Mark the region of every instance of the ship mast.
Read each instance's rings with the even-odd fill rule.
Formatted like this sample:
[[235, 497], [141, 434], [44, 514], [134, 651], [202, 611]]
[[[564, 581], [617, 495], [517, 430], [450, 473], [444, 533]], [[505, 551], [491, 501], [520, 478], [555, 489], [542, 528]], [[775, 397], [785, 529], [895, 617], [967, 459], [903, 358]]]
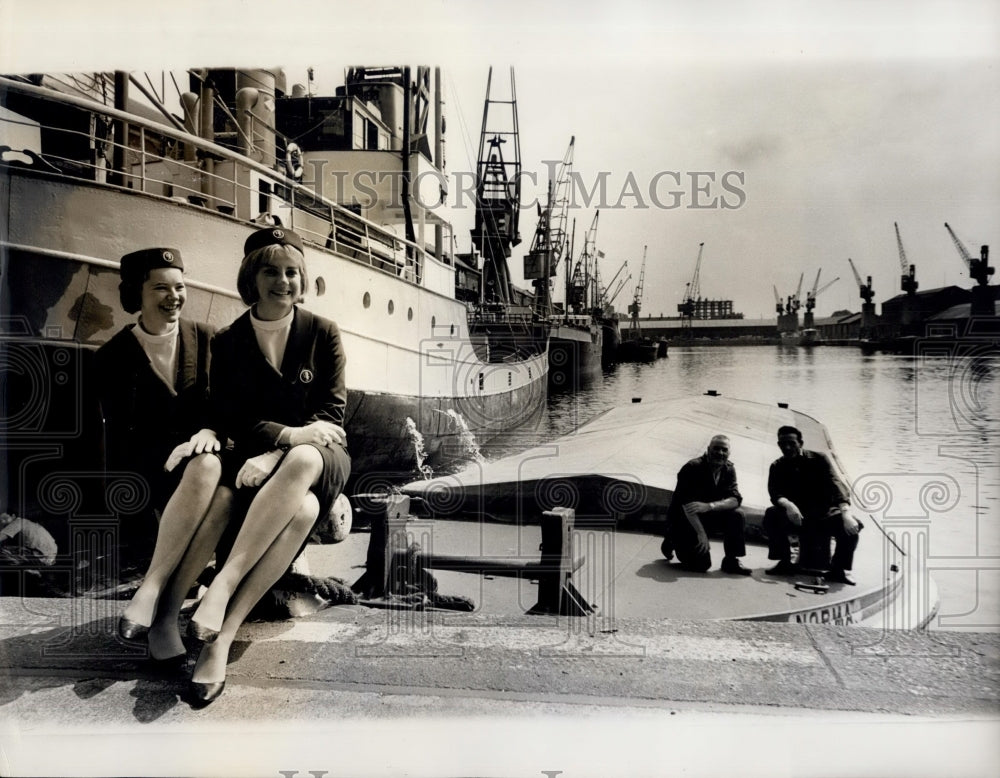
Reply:
[[487, 303], [511, 304], [513, 295], [508, 261], [512, 247], [521, 243], [518, 228], [521, 169], [514, 76], [513, 67], [510, 71], [510, 100], [491, 99], [492, 67], [489, 72], [484, 109], [477, 170], [476, 209], [475, 225], [472, 232], [472, 242], [483, 259], [483, 300]]

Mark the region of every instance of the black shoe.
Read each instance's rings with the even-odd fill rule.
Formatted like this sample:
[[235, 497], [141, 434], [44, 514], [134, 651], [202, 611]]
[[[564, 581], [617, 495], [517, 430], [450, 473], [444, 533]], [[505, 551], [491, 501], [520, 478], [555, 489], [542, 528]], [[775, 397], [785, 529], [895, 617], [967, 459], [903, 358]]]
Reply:
[[724, 573], [747, 576], [752, 575], [752, 570], [744, 566], [739, 558], [733, 557], [726, 557], [722, 560], [721, 569]]
[[661, 544], [661, 552], [663, 556], [667, 561], [671, 561], [674, 556], [672, 547], [669, 541], [665, 539]]
[[796, 575], [799, 571], [798, 565], [794, 564], [789, 560], [780, 560], [774, 567], [770, 568], [765, 571], [767, 575], [776, 576], [787, 576]]
[[190, 704], [196, 708], [201, 708], [210, 704], [218, 698], [222, 693], [225, 687], [226, 681], [205, 683], [193, 681], [189, 681], [189, 690]]
[[853, 586], [857, 585], [850, 571], [844, 570], [832, 569], [824, 575], [824, 578], [827, 582], [840, 583]]
[[149, 628], [148, 626], [140, 624], [129, 619], [122, 615], [118, 621], [117, 630], [118, 634], [122, 639], [131, 641], [138, 639], [148, 632]]
[[188, 623], [188, 635], [192, 638], [203, 643], [208, 644], [213, 643], [219, 636], [219, 631], [206, 627], [192, 620]]

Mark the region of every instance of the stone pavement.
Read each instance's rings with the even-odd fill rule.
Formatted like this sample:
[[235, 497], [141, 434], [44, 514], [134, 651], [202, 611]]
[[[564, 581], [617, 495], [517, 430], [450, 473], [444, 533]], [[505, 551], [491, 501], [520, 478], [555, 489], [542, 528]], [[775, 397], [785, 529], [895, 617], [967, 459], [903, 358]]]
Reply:
[[338, 775], [538, 775], [562, 769], [564, 775], [716, 774], [723, 763], [746, 775], [864, 774], [869, 775], [996, 775], [1000, 766], [1000, 635], [983, 633], [895, 632], [849, 627], [721, 621], [583, 618], [404, 612], [340, 606], [289, 621], [246, 624], [232, 655], [225, 694], [211, 706], [195, 711], [184, 700], [188, 668], [171, 675], [156, 671], [144, 657], [142, 645], [120, 642], [113, 631], [123, 604], [115, 601], [0, 598], [0, 664], [4, 669], [0, 706], [0, 775], [280, 775], [284, 771]]

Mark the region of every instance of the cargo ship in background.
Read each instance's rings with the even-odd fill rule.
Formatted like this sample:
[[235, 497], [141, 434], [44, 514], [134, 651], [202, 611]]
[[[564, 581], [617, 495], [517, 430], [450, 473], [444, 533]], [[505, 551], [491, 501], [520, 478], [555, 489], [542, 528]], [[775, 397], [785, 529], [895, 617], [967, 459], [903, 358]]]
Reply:
[[[45, 498], [40, 491], [54, 472], [99, 470], [101, 423], [85, 379], [93, 350], [134, 319], [122, 311], [118, 297], [118, 261], [123, 254], [146, 246], [174, 246], [184, 257], [188, 295], [184, 316], [222, 327], [245, 310], [235, 288], [244, 239], [263, 225], [290, 227], [303, 236], [309, 280], [305, 307], [338, 322], [349, 359], [346, 424], [357, 480], [387, 472], [411, 472], [425, 459], [461, 457], [470, 434], [481, 442], [541, 418], [547, 400], [547, 326], [510, 284], [506, 263], [516, 239], [517, 202], [509, 196], [509, 169], [498, 159], [499, 139], [484, 123], [477, 174], [477, 215], [473, 257], [455, 255], [450, 225], [438, 215], [447, 195], [440, 71], [424, 67], [351, 68], [335, 95], [315, 96], [312, 79], [288, 88], [282, 70], [189, 70], [184, 90], [172, 74], [13, 75], [0, 78], [0, 242], [5, 423], [1, 442], [9, 456], [2, 474], [3, 502], [28, 516]], [[177, 98], [179, 113], [166, 107], [168, 93]]]

